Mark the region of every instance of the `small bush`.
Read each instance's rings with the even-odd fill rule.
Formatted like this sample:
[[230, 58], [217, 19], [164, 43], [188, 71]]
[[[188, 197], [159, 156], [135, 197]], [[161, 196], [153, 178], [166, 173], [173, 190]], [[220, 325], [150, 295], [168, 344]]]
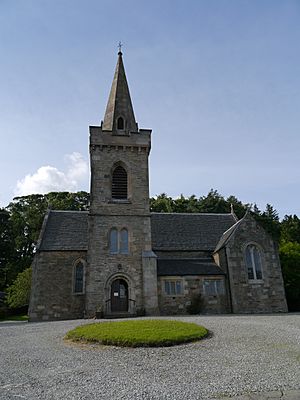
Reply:
[[188, 306], [187, 307], [187, 311], [188, 313], [193, 315], [198, 314], [202, 311], [203, 303], [203, 299], [200, 293], [196, 295], [194, 295], [191, 300], [191, 304]]
[[11, 286], [8, 288], [6, 301], [10, 308], [18, 308], [28, 306], [29, 302], [31, 286], [31, 279], [32, 269], [28, 268], [22, 272], [17, 275], [17, 277]]
[[68, 332], [65, 338], [75, 341], [90, 342], [97, 342], [106, 345], [113, 345], [127, 347], [147, 347], [170, 346], [193, 341], [199, 340], [208, 335], [207, 329], [194, 323], [187, 323], [178, 321], [160, 320], [129, 320], [131, 321], [113, 322], [103, 322], [80, 326]]

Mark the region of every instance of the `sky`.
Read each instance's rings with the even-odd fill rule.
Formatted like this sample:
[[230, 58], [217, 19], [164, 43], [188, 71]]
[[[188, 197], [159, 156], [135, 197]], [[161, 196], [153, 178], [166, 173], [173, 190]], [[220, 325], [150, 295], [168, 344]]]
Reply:
[[136, 118], [140, 128], [152, 128], [152, 146], [150, 160], [150, 194], [154, 196], [164, 192], [173, 197], [184, 195], [205, 196], [212, 187], [225, 197], [234, 195], [244, 203], [256, 203], [261, 210], [270, 202], [283, 218], [286, 213], [300, 215], [300, 141], [299, 128], [300, 106], [300, 2], [287, 0], [126, 0], [0, 0], [0, 207], [6, 206], [16, 196], [53, 191], [66, 191], [89, 190], [88, 125], [99, 125], [103, 117], [117, 60], [118, 42], [122, 41], [123, 58]]

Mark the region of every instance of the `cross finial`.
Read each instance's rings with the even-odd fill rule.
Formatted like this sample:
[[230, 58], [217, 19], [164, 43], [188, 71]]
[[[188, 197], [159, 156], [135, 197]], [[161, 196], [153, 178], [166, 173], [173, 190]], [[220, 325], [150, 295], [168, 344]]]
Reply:
[[122, 49], [123, 43], [122, 45], [121, 41], [119, 41], [118, 47], [119, 51], [118, 54], [122, 54]]

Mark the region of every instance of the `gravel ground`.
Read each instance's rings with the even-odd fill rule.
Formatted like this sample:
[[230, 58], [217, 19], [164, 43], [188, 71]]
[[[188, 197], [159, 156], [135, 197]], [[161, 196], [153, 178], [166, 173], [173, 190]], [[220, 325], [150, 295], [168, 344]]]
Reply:
[[82, 346], [64, 343], [63, 337], [66, 332], [79, 324], [88, 322], [83, 320], [36, 323], [0, 323], [0, 399], [41, 399], [46, 400], [65, 399], [173, 399], [204, 399], [255, 392], [300, 389], [300, 314], [285, 315], [177, 317], [178, 320], [195, 322], [205, 326], [213, 333], [212, 337], [199, 342], [168, 348], [145, 348], [133, 349], [99, 346]]

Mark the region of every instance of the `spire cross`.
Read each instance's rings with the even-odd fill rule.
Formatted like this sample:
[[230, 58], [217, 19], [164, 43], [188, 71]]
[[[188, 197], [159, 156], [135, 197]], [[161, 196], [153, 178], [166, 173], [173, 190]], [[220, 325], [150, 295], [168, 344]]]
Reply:
[[119, 53], [123, 52], [122, 51], [121, 52], [123, 44], [122, 44], [120, 40], [118, 45]]

